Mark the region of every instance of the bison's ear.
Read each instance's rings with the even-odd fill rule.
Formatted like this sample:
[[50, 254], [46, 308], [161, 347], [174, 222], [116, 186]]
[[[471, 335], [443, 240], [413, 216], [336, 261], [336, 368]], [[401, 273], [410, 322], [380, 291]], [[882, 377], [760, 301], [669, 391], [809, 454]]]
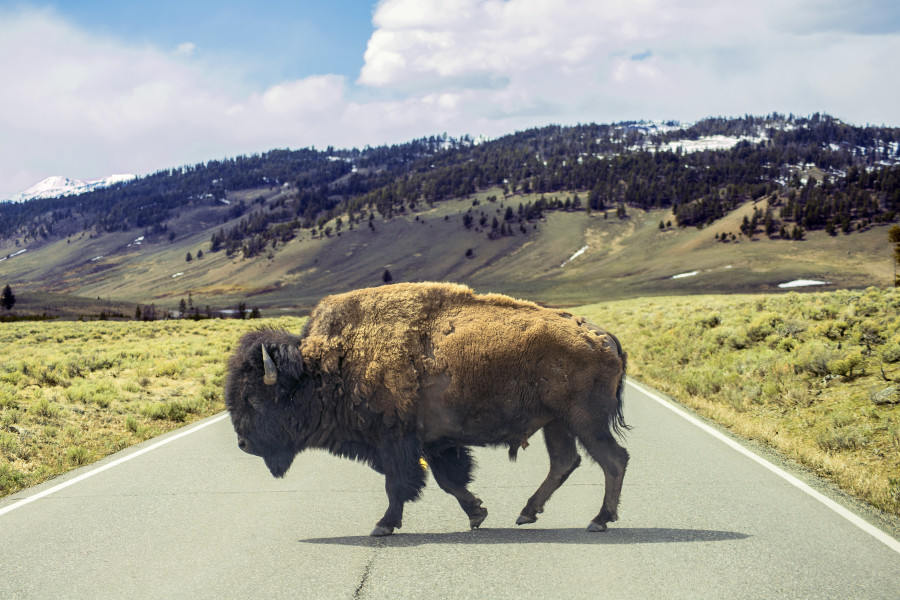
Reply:
[[263, 380], [266, 385], [274, 385], [277, 381], [277, 370], [274, 362], [269, 355], [264, 344], [261, 345], [264, 368], [264, 375]]

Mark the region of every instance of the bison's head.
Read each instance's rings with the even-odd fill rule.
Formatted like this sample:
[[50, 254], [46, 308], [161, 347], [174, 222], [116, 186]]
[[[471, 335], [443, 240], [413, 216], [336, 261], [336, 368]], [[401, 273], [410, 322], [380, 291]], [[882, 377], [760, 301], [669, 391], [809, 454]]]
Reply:
[[284, 477], [297, 453], [303, 449], [299, 436], [299, 409], [295, 395], [300, 388], [303, 375], [303, 360], [299, 350], [300, 338], [282, 330], [264, 329], [246, 334], [240, 341], [228, 364], [228, 373], [225, 391], [225, 401], [238, 437], [238, 445], [245, 452], [262, 457], [274, 477]]

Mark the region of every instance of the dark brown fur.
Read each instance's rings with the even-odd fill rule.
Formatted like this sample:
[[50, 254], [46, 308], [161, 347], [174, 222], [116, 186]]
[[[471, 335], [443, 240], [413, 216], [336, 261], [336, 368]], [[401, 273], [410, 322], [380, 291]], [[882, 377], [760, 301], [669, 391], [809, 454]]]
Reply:
[[[626, 427], [621, 413], [626, 356], [615, 337], [572, 315], [497, 295], [480, 296], [463, 286], [448, 284], [397, 284], [324, 298], [314, 310], [300, 337], [279, 330], [261, 330], [244, 335], [230, 361], [225, 399], [242, 449], [263, 457], [274, 476], [283, 476], [297, 453], [307, 448], [323, 448], [336, 455], [361, 460], [385, 476], [390, 506], [372, 534], [384, 535], [401, 526], [403, 503], [417, 499], [426, 479], [418, 459], [426, 459], [440, 487], [457, 498], [475, 528], [488, 514], [468, 488], [474, 464], [468, 446], [508, 445], [511, 459], [536, 431], [542, 428], [551, 463], [548, 477], [524, 507], [517, 523], [534, 522], [547, 500], [579, 464], [576, 438], [603, 469], [607, 481], [602, 509], [591, 523], [591, 530], [601, 530], [614, 520], [628, 455], [612, 436]], [[263, 344], [278, 369], [275, 385], [263, 384]]]

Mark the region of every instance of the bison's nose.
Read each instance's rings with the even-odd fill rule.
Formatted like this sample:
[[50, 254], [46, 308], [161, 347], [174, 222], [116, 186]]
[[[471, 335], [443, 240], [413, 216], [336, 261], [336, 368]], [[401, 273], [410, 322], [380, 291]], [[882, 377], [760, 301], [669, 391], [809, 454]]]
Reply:
[[241, 450], [246, 452], [247, 450], [247, 443], [245, 439], [243, 438], [239, 438], [238, 441], [238, 445]]

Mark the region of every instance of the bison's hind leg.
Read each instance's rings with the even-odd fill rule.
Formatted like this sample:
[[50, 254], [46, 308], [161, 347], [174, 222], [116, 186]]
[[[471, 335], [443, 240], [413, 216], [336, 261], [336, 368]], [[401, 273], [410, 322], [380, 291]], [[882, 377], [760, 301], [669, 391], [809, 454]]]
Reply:
[[472, 480], [472, 473], [474, 466], [474, 460], [469, 449], [465, 447], [451, 447], [440, 449], [426, 449], [425, 457], [430, 466], [436, 482], [446, 492], [454, 496], [469, 518], [470, 525], [472, 529], [478, 528], [487, 516], [487, 509], [482, 506], [482, 501], [469, 491], [467, 487]]
[[606, 427], [602, 427], [602, 434], [590, 431], [577, 430], [578, 439], [590, 455], [602, 468], [605, 476], [605, 486], [603, 504], [601, 510], [588, 526], [588, 531], [605, 531], [608, 523], [618, 520], [617, 509], [629, 455], [626, 449], [619, 445]]
[[519, 525], [536, 522], [538, 513], [543, 512], [544, 505], [550, 497], [566, 480], [573, 471], [579, 466], [581, 459], [577, 451], [575, 439], [566, 426], [558, 421], [552, 421], [543, 427], [545, 442], [550, 460], [550, 470], [546, 478], [535, 493], [531, 496], [515, 522]]

